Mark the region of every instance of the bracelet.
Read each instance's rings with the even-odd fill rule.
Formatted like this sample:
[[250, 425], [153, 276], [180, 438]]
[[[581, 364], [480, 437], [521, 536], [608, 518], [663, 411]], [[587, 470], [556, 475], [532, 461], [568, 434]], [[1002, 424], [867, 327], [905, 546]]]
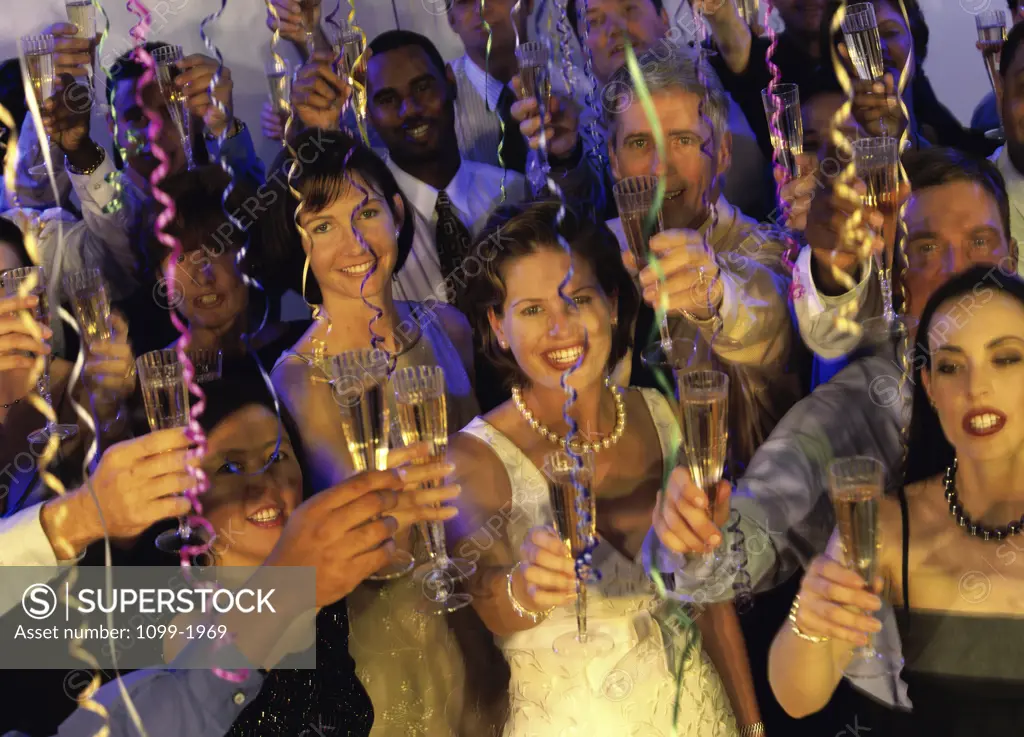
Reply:
[[509, 600], [518, 616], [528, 619], [535, 624], [550, 614], [554, 609], [554, 607], [542, 612], [536, 612], [528, 609], [521, 604], [514, 595], [512, 585], [512, 581], [515, 571], [523, 565], [522, 561], [510, 570], [507, 576], [507, 592]]
[[756, 723], [747, 725], [740, 728], [739, 733], [739, 737], [765, 737], [766, 733], [763, 721]]
[[92, 165], [88, 167], [80, 169], [72, 165], [66, 154], [65, 157], [65, 169], [71, 174], [83, 176], [91, 175], [103, 164], [106, 158], [106, 152], [104, 148], [94, 143], [94, 148], [99, 154], [98, 160]]
[[[230, 128], [225, 136], [225, 140], [229, 140], [235, 137], [245, 130], [246, 126], [244, 122], [237, 118], [233, 118]], [[219, 138], [206, 131], [204, 135], [207, 141], [212, 142], [216, 142]]]
[[791, 631], [801, 639], [816, 644], [826, 642], [829, 638], [826, 636], [820, 636], [810, 635], [802, 631], [796, 622], [796, 618], [799, 611], [800, 601], [799, 594], [794, 599], [788, 618], [791, 624]]

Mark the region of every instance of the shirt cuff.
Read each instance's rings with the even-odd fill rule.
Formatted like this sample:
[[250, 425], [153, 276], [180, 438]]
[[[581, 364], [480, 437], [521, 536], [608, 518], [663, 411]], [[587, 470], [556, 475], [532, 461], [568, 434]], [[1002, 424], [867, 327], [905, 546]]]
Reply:
[[[645, 570], [649, 573], [653, 570], [672, 575], [674, 579], [672, 588], [673, 598], [688, 603], [703, 605], [732, 601], [735, 594], [732, 586], [738, 571], [735, 561], [730, 560], [734, 534], [730, 529], [724, 530], [724, 539], [719, 548], [720, 554], [726, 558], [713, 572], [707, 568], [702, 556], [689, 556], [673, 553], [656, 541], [651, 539], [656, 534], [652, 527], [643, 545]], [[652, 560], [651, 551], [657, 542], [657, 553]]]
[[76, 561], [58, 561], [51, 544], [43, 529], [41, 519], [42, 504], [37, 504], [0, 521], [0, 565], [11, 566], [41, 566], [56, 567], [60, 565], [73, 565]]
[[76, 174], [66, 169], [74, 190], [83, 204], [88, 201], [94, 202], [99, 208], [104, 209], [117, 195], [115, 186], [108, 181], [108, 175], [118, 175], [111, 158], [108, 154], [97, 168], [90, 174]]
[[853, 289], [841, 295], [831, 296], [824, 295], [816, 285], [813, 278], [812, 249], [808, 246], [804, 246], [798, 255], [794, 277], [798, 283], [797, 297], [803, 300], [806, 306], [808, 317], [815, 317], [823, 313], [830, 308], [841, 305], [859, 297], [867, 286], [870, 276], [870, 259], [866, 259], [859, 265], [860, 277]]

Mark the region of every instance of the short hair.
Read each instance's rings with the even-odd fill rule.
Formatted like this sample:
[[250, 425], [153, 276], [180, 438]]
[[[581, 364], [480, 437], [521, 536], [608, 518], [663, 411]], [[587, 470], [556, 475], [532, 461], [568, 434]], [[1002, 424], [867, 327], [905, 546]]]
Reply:
[[490, 309], [500, 316], [507, 295], [503, 273], [504, 267], [515, 258], [547, 250], [559, 250], [558, 233], [567, 241], [573, 256], [581, 258], [589, 264], [605, 294], [617, 296], [617, 324], [613, 331], [611, 349], [606, 369], [610, 371], [626, 354], [632, 343], [633, 323], [640, 304], [636, 288], [622, 262], [618, 240], [604, 223], [583, 216], [580, 208], [568, 204], [561, 226], [556, 223], [562, 202], [555, 200], [543, 200], [537, 202], [502, 206], [492, 214], [483, 230], [475, 240], [471, 253], [494, 251], [490, 258], [481, 258], [481, 269], [467, 279], [464, 302], [470, 322], [481, 342], [483, 355], [496, 369], [505, 386], [526, 382], [527, 378], [509, 351], [501, 350], [488, 319]]
[[1008, 74], [1018, 50], [1024, 40], [1024, 23], [1020, 23], [1013, 26], [1009, 33], [1001, 51], [999, 72], [1004, 81]]
[[390, 30], [380, 34], [371, 41], [368, 48], [372, 55], [378, 55], [390, 51], [413, 46], [421, 48], [436, 67], [439, 74], [445, 75], [446, 65], [442, 56], [435, 45], [427, 37], [415, 32], [406, 30]]
[[[301, 291], [305, 254], [294, 218], [299, 203], [290, 190], [292, 186], [302, 194], [304, 210], [314, 212], [326, 208], [349, 188], [348, 174], [356, 174], [384, 199], [399, 228], [397, 236], [397, 256], [393, 274], [398, 273], [412, 250], [415, 227], [414, 210], [385, 162], [370, 149], [345, 132], [316, 129], [308, 129], [298, 136], [292, 145], [293, 154], [287, 149], [280, 154], [272, 166], [265, 189], [270, 211], [268, 217], [258, 220], [259, 241], [266, 259], [266, 272], [276, 272], [276, 281]], [[313, 274], [309, 272], [305, 297], [316, 304], [322, 301], [322, 296]], [[318, 152], [309, 162], [302, 159], [302, 152], [309, 146], [315, 147]], [[403, 203], [404, 217], [400, 222], [393, 198], [397, 195]], [[296, 175], [289, 182], [289, 172], [296, 164]]]
[[[580, 23], [581, 19], [578, 15], [579, 9], [584, 11], [587, 7], [587, 0], [583, 0], [582, 5], [578, 4], [578, 0], [568, 0], [567, 7], [567, 16], [576, 32], [578, 39], [582, 45], [583, 32], [586, 27], [585, 21]], [[664, 9], [664, 4], [663, 0], [648, 0], [653, 7], [656, 13], [661, 14]]]
[[[702, 100], [702, 112], [710, 121], [715, 142], [720, 142], [728, 130], [729, 99], [716, 72], [704, 58], [691, 50], [669, 45], [668, 53], [660, 56], [650, 51], [638, 57], [642, 80], [651, 94], [673, 89], [679, 89], [693, 94]], [[627, 95], [633, 101], [638, 100], [638, 92], [628, 69], [625, 65], [617, 70], [605, 88], [607, 92], [614, 91], [618, 95]], [[613, 141], [617, 116], [626, 107], [602, 98], [606, 124]]]
[[1007, 188], [1003, 175], [993, 163], [985, 159], [975, 157], [953, 148], [932, 147], [906, 153], [903, 157], [903, 163], [913, 192], [932, 187], [959, 182], [966, 182], [978, 185], [988, 193], [997, 204], [1005, 237], [1010, 239], [1010, 206]]
[[[172, 199], [176, 213], [174, 220], [165, 228], [165, 232], [180, 240], [184, 251], [188, 252], [202, 249], [217, 255], [228, 250], [236, 253], [248, 244], [247, 231], [233, 225], [228, 215], [242, 212], [243, 203], [255, 194], [253, 188], [243, 182], [234, 182], [226, 202], [227, 212], [222, 204], [224, 193], [232, 179], [220, 166], [206, 165], [170, 176], [161, 182], [160, 188]], [[145, 268], [152, 273], [158, 273], [162, 262], [170, 253], [167, 247], [158, 240], [148, 222], [142, 233], [142, 251]], [[251, 251], [246, 258], [253, 258]]]

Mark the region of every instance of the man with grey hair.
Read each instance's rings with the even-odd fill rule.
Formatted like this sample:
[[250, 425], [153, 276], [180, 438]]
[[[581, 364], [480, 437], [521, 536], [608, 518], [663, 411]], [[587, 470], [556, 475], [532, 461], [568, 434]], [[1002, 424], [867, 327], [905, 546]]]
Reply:
[[[784, 412], [799, 398], [800, 385], [796, 373], [788, 370], [795, 336], [788, 306], [789, 277], [780, 259], [785, 245], [776, 232], [766, 230], [729, 203], [722, 194], [722, 182], [732, 158], [732, 136], [728, 128], [728, 99], [713, 69], [694, 54], [678, 53], [644, 64], [641, 76], [651, 95], [655, 116], [651, 121], [639, 103], [608, 110], [608, 151], [613, 179], [649, 175], [664, 176], [667, 190], [661, 212], [664, 231], [652, 237], [649, 246], [658, 257], [665, 281], [660, 281], [651, 266], [638, 265], [629, 247], [620, 218], [607, 223], [618, 236], [627, 268], [637, 275], [645, 303], [654, 309], [665, 294], [672, 337], [697, 342], [697, 356], [728, 372], [735, 385], [730, 431], [734, 472], [744, 465]], [[610, 80], [626, 98], [638, 99], [629, 72], [623, 67]], [[655, 385], [643, 375], [642, 363], [634, 360], [632, 383]], [[642, 348], [649, 334], [640, 316], [635, 345]], [[664, 158], [658, 156], [657, 128], [664, 142]]]

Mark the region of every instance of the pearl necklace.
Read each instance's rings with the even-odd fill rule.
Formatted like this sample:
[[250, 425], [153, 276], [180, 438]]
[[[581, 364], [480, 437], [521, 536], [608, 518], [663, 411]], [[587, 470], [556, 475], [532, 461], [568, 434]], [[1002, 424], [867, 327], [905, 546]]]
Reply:
[[1024, 526], [1024, 516], [999, 528], [991, 528], [980, 523], [974, 522], [964, 509], [959, 499], [955, 484], [955, 475], [958, 462], [955, 458], [953, 464], [947, 468], [944, 480], [945, 498], [949, 505], [950, 512], [957, 524], [973, 537], [979, 537], [985, 540], [999, 540], [1019, 534]]
[[[607, 437], [602, 440], [593, 442], [574, 442], [573, 447], [584, 453], [595, 453], [600, 450], [609, 448], [620, 440], [624, 432], [626, 421], [626, 410], [621, 388], [613, 384], [610, 378], [605, 378], [605, 386], [612, 391], [616, 413], [616, 420], [613, 432]], [[559, 435], [545, 426], [536, 419], [523, 400], [521, 387], [515, 384], [512, 388], [512, 398], [515, 405], [530, 427], [551, 442], [560, 445], [565, 445], [565, 436]]]

